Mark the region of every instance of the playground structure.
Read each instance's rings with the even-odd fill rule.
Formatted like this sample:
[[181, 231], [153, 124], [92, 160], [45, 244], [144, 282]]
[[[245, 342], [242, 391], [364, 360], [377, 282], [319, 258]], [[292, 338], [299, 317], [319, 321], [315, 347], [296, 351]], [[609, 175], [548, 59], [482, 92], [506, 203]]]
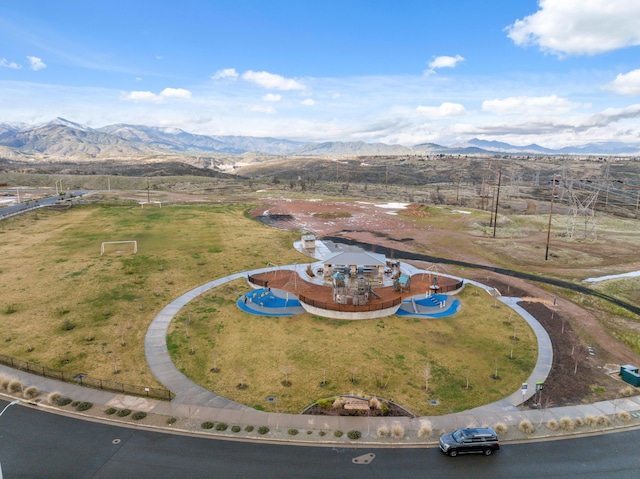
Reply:
[[[384, 255], [354, 251], [342, 252], [330, 252], [318, 262], [305, 265], [286, 266], [251, 275], [247, 278], [250, 285], [261, 291], [261, 297], [254, 297], [255, 292], [243, 296], [238, 302], [239, 307], [245, 311], [260, 315], [292, 315], [306, 312], [322, 317], [346, 320], [359, 320], [388, 317], [395, 314], [418, 317], [441, 317], [453, 314], [460, 308], [460, 301], [451, 297], [464, 287], [462, 279], [437, 274], [433, 271], [416, 270], [408, 265], [403, 265], [397, 261], [387, 261]], [[296, 299], [295, 312], [292, 308], [292, 299]], [[285, 302], [277, 302], [274, 298], [284, 298]]]

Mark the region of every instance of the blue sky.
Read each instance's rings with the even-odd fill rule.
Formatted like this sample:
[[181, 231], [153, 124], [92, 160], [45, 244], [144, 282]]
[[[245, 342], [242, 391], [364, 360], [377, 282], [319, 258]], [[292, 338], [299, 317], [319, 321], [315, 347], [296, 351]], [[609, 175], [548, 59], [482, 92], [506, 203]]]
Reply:
[[267, 136], [312, 141], [367, 141], [411, 145], [430, 142], [453, 146], [474, 137], [522, 145], [533, 143], [554, 147], [602, 141], [640, 142], [640, 2], [636, 0], [450, 0], [446, 1], [314, 0], [109, 1], [57, 0], [52, 2], [23, 0], [0, 4], [0, 121], [34, 124], [61, 117], [93, 127], [122, 123], [173, 127], [200, 134]]

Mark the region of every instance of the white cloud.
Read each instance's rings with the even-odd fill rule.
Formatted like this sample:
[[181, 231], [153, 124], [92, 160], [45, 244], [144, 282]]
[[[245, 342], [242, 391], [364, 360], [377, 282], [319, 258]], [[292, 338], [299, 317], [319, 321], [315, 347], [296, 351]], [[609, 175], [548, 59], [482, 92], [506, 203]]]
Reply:
[[309, 98], [299, 102], [303, 105], [307, 106], [311, 106], [315, 105], [316, 102], [312, 99]]
[[28, 56], [26, 57], [30, 64], [30, 69], [36, 71], [46, 68], [47, 66], [42, 60], [41, 58], [32, 56]]
[[149, 91], [133, 91], [122, 95], [122, 99], [128, 101], [140, 102], [149, 103], [161, 103], [164, 101], [161, 96]]
[[456, 55], [455, 57], [449, 56], [442, 56], [434, 57], [432, 61], [428, 65], [429, 69], [424, 73], [429, 74], [435, 73], [435, 69], [446, 68], [453, 68], [459, 63], [465, 60], [461, 55]]
[[257, 72], [249, 70], [242, 75], [242, 78], [250, 82], [254, 83], [267, 89], [284, 90], [304, 90], [306, 87], [295, 79], [289, 79], [276, 74], [271, 73], [264, 71]]
[[188, 90], [180, 88], [165, 88], [160, 94], [160, 96], [167, 98], [188, 99], [192, 97], [192, 93]]
[[249, 107], [250, 112], [251, 111], [260, 113], [273, 114], [277, 113], [277, 111], [273, 106], [269, 105], [253, 105]]
[[571, 102], [567, 99], [561, 98], [556, 95], [550, 95], [542, 97], [532, 97], [524, 96], [487, 100], [483, 101], [482, 106], [483, 111], [490, 112], [499, 115], [554, 115], [567, 113], [581, 106], [581, 104]]
[[143, 103], [164, 103], [166, 99], [187, 99], [191, 98], [192, 94], [189, 90], [178, 88], [165, 88], [159, 95], [149, 91], [133, 91], [122, 95], [121, 98], [126, 101], [131, 101]]
[[634, 104], [621, 109], [612, 108], [608, 108], [601, 112], [593, 115], [580, 125], [582, 127], [602, 127], [625, 120], [640, 118], [640, 104]]
[[279, 102], [282, 98], [283, 97], [279, 94], [272, 94], [270, 93], [265, 95], [261, 98], [265, 101], [272, 102]]
[[618, 74], [615, 80], [604, 86], [604, 88], [623, 95], [640, 95], [640, 68], [624, 74]]
[[222, 69], [215, 72], [211, 77], [212, 80], [236, 80], [239, 75], [234, 68], [229, 68], [225, 69]]
[[544, 51], [559, 55], [592, 55], [640, 44], [640, 2], [633, 0], [539, 0], [539, 10], [535, 13], [515, 22], [506, 28], [509, 37], [519, 46], [537, 45]]
[[440, 106], [418, 106], [415, 110], [423, 116], [426, 116], [430, 118], [439, 118], [460, 116], [466, 113], [465, 107], [461, 104], [447, 102], [443, 102]]
[[4, 67], [12, 69], [20, 69], [23, 67], [22, 66], [14, 62], [10, 62], [4, 58], [0, 58], [0, 67]]

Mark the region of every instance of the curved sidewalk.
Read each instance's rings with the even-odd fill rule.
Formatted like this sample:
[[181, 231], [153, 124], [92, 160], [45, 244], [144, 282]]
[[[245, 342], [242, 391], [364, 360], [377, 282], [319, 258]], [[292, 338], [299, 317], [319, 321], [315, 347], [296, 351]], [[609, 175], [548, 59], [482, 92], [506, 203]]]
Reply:
[[[187, 303], [211, 289], [231, 281], [252, 275], [282, 269], [296, 270], [298, 265], [271, 267], [235, 274], [209, 282], [184, 294], [165, 307], [153, 320], [145, 338], [145, 352], [149, 366], [156, 379], [176, 395], [171, 403], [201, 407], [216, 408], [228, 411], [232, 410], [249, 412], [260, 415], [269, 415], [270, 413], [261, 412], [225, 398], [194, 383], [177, 369], [170, 358], [166, 343], [166, 335], [170, 324], [174, 317]], [[534, 331], [538, 344], [538, 357], [535, 368], [527, 380], [531, 387], [524, 391], [518, 390], [505, 399], [464, 412], [450, 415], [455, 416], [454, 421], [471, 416], [476, 416], [512, 413], [519, 411], [517, 406], [535, 395], [535, 384], [545, 380], [550, 370], [552, 362], [552, 346], [549, 336], [536, 319], [517, 304], [520, 298], [506, 298], [500, 297], [501, 301], [523, 317]], [[374, 421], [370, 418], [337, 418], [323, 417], [322, 421]], [[278, 414], [281, 420], [288, 423], [300, 415]], [[491, 293], [493, 289], [475, 281], [466, 281]], [[403, 269], [412, 270], [415, 275], [423, 271], [410, 265], [402, 264]], [[416, 418], [419, 420], [440, 421], [444, 416]], [[315, 422], [317, 417], [312, 416], [304, 420]]]

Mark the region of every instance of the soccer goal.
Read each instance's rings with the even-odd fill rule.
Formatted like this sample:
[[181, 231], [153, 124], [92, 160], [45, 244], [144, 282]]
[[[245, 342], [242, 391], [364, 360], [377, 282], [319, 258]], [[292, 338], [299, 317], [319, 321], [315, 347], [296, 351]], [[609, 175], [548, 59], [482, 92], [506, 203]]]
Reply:
[[112, 253], [118, 254], [127, 253], [137, 253], [137, 241], [133, 240], [129, 241], [120, 241], [102, 242], [101, 247], [101, 255]]

